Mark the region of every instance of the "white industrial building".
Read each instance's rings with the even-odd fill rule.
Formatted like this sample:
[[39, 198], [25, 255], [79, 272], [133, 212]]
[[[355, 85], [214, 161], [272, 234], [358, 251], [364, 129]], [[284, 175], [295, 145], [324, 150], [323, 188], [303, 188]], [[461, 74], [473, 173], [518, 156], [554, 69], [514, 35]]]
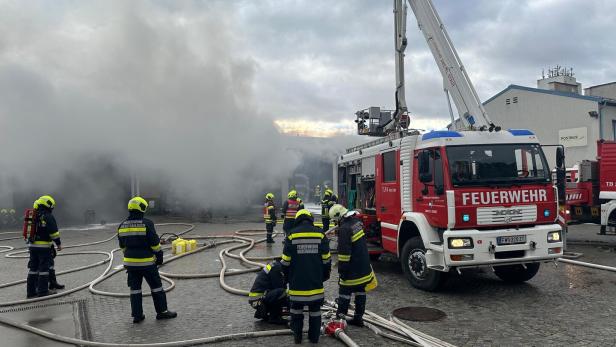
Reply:
[[[559, 69], [550, 71], [550, 75], [537, 81], [538, 89], [516, 85], [509, 86], [485, 102], [484, 106], [495, 124], [500, 125], [505, 129], [510, 128], [530, 129], [537, 135], [542, 144], [547, 145], [561, 144], [565, 147], [567, 168], [584, 159], [591, 160], [596, 158], [596, 142], [601, 139], [612, 140], [616, 139], [616, 82], [586, 88], [583, 96], [581, 84], [577, 82], [572, 72]], [[555, 150], [545, 149], [549, 162], [553, 167]]]

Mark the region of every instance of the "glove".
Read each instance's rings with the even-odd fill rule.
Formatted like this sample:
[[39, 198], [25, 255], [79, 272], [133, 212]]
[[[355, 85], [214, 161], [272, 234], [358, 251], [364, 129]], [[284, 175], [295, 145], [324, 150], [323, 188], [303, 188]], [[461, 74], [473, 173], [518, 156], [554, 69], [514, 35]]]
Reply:
[[163, 263], [163, 252], [161, 251], [156, 253], [155, 254], [156, 259], [155, 261], [156, 265], [162, 265]]
[[58, 255], [57, 254], [55, 247], [52, 246], [51, 249], [51, 254], [52, 258], [54, 258]]

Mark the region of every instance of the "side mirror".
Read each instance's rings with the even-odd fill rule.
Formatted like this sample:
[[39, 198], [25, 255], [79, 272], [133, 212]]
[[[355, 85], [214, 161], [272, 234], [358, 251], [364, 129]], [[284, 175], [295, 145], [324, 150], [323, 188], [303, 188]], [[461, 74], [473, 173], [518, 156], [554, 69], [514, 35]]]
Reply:
[[563, 147], [558, 146], [556, 150], [556, 167], [564, 169], [565, 161], [565, 156]]

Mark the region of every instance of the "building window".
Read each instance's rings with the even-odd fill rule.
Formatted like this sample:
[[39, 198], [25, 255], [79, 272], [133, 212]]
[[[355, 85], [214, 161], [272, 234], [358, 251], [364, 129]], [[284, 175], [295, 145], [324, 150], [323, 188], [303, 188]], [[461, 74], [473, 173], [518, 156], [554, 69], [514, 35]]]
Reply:
[[382, 154], [383, 166], [383, 182], [396, 182], [396, 151], [391, 151]]
[[518, 97], [513, 97], [513, 103], [518, 103]]
[[510, 105], [511, 103], [511, 99], [507, 98], [506, 101], [506, 105]]

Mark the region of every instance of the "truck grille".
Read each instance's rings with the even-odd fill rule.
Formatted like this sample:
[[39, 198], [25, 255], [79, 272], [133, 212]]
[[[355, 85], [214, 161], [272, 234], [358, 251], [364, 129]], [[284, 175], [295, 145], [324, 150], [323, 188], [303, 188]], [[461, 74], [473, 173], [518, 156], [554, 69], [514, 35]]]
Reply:
[[477, 224], [480, 225], [511, 224], [534, 222], [537, 220], [537, 205], [521, 205], [523, 206], [503, 207], [497, 207], [477, 208]]

